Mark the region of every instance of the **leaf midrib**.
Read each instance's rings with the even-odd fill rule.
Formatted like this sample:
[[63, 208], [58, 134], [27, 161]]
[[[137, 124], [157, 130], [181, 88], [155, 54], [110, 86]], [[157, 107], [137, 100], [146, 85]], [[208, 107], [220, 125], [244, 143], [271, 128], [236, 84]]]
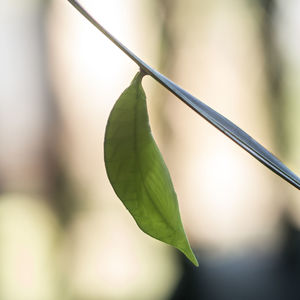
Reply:
[[[140, 156], [138, 151], [136, 150], [138, 149], [137, 142], [137, 127], [138, 123], [137, 119], [137, 113], [139, 97], [141, 93], [138, 83], [136, 86], [136, 91], [137, 99], [138, 99], [135, 104], [134, 115], [134, 124], [135, 122], [134, 131], [134, 150], [137, 157], [137, 167], [138, 173], [140, 176], [142, 184], [147, 195], [151, 202], [154, 206], [161, 217], [165, 222], [168, 226], [174, 230], [174, 232], [178, 232], [179, 231], [173, 228], [173, 227], [167, 218], [163, 215], [153, 199], [153, 198], [149, 192], [144, 182], [144, 178], [140, 165]], [[178, 221], [181, 223], [181, 220]]]

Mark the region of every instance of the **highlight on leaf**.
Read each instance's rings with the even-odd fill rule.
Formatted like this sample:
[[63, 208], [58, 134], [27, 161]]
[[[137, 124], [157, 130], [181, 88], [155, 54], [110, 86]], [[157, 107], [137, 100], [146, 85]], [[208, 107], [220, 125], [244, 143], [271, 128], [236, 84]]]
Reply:
[[140, 71], [134, 78], [130, 86], [124, 91], [115, 104], [110, 114], [106, 128], [104, 144], [104, 157], [107, 174], [113, 189], [135, 220], [140, 229], [149, 235], [157, 239], [173, 246], [181, 251], [198, 267], [198, 262], [190, 246], [183, 227], [180, 216], [177, 198], [169, 173], [159, 150], [152, 136], [149, 121], [146, 102], [146, 97], [141, 83], [143, 75]]

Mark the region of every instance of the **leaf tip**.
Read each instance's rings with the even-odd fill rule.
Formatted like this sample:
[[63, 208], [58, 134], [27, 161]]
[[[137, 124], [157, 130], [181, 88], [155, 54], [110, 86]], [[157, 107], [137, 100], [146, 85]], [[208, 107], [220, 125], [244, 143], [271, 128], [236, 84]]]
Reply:
[[199, 267], [199, 264], [197, 259], [192, 249], [191, 248], [190, 246], [189, 249], [184, 251], [181, 250], [188, 259], [197, 267]]

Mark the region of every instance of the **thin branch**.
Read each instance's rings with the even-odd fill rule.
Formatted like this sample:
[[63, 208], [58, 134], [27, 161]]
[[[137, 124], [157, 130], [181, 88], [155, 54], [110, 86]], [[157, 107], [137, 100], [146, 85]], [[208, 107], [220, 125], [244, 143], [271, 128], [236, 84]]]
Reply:
[[121, 50], [128, 56], [146, 73], [156, 80], [201, 116], [223, 133], [246, 151], [271, 170], [298, 189], [300, 189], [300, 178], [288, 168], [278, 159], [249, 135], [229, 120], [193, 96], [166, 77], [148, 65], [138, 57], [130, 50], [113, 36], [90, 15], [76, 0], [68, 0], [72, 5]]

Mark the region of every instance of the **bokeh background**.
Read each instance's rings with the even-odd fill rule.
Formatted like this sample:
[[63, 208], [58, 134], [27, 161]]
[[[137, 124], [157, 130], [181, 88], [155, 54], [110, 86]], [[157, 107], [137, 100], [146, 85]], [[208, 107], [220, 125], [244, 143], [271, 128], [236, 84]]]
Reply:
[[[300, 200], [298, 191], [264, 167], [202, 119], [152, 79], [146, 77], [144, 81], [153, 133], [169, 167], [178, 197], [184, 225], [201, 266], [196, 269], [175, 250], [143, 234], [113, 192], [105, 173], [103, 158], [103, 142], [105, 126], [111, 107], [138, 70], [136, 65], [86, 21], [66, 0], [1, 0], [0, 5], [0, 289], [0, 300], [77, 300], [240, 299], [300, 299]], [[145, 61], [234, 122], [259, 141], [297, 173], [300, 174], [300, 2], [296, 0], [109, 0], [81, 0], [82, 4], [110, 31]]]

